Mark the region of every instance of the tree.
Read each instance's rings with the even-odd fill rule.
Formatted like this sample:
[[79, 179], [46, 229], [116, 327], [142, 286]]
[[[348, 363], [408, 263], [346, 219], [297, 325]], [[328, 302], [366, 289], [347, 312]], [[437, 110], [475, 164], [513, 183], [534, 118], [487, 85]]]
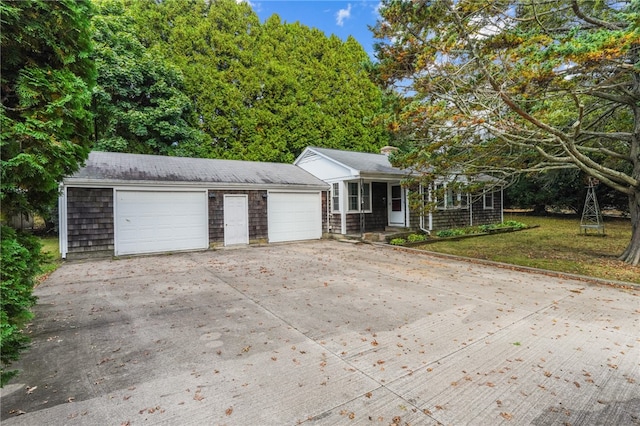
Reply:
[[295, 23], [283, 23], [276, 14], [262, 24], [248, 3], [231, 0], [206, 1], [202, 0], [166, 0], [162, 2], [131, 2], [127, 8], [136, 21], [139, 38], [146, 47], [171, 60], [184, 74], [186, 91], [192, 100], [198, 122], [211, 139], [209, 144], [182, 144], [179, 149], [185, 155], [264, 161], [291, 162], [308, 145], [373, 151], [386, 144], [383, 128], [372, 122], [381, 105], [381, 91], [370, 81], [364, 65], [370, 60], [360, 45], [353, 38], [343, 42], [335, 36], [328, 37], [318, 30]]
[[[88, 154], [91, 144], [91, 118], [90, 107], [91, 91], [95, 78], [95, 69], [90, 57], [91, 45], [89, 21], [92, 11], [89, 1], [66, 0], [56, 1], [33, 0], [29, 2], [0, 2], [0, 18], [2, 22], [1, 43], [2, 55], [0, 85], [1, 111], [0, 159], [1, 167], [0, 197], [3, 218], [46, 210], [57, 198], [59, 181], [66, 175], [73, 173]], [[0, 359], [2, 366], [0, 373], [0, 384], [4, 384], [15, 372], [5, 370], [24, 348], [28, 339], [20, 332], [24, 323], [31, 315], [29, 309], [35, 302], [32, 292], [40, 255], [38, 246], [33, 239], [16, 232], [7, 226], [2, 226], [2, 299], [0, 313]]]
[[[578, 169], [560, 169], [522, 175], [518, 176], [515, 182], [507, 187], [504, 193], [505, 199], [505, 206], [520, 208], [534, 208], [534, 214], [546, 214], [546, 208], [567, 210], [580, 215], [584, 206], [587, 190], [587, 179], [585, 174]], [[600, 207], [604, 209], [614, 209], [628, 215], [628, 198], [622, 193], [613, 190], [603, 185], [596, 185], [596, 196]]]
[[474, 0], [390, 1], [384, 1], [375, 33], [382, 41], [376, 46], [380, 65], [376, 76], [388, 86], [404, 82], [410, 85], [407, 102], [393, 124], [408, 142], [409, 148], [401, 160], [408, 166], [424, 171], [429, 164], [434, 173], [455, 169], [470, 174], [482, 172], [494, 173], [504, 178], [519, 173], [575, 168], [628, 197], [632, 229], [631, 241], [620, 258], [633, 265], [640, 263], [640, 70], [638, 63], [640, 48], [640, 11], [637, 1], [532, 0], [487, 2]]
[[94, 57], [97, 70], [97, 84], [93, 93], [93, 102], [95, 114], [95, 149], [109, 151], [166, 155], [173, 152], [177, 145], [190, 142], [205, 143], [206, 135], [190, 123], [193, 111], [191, 101], [184, 91], [182, 72], [156, 52], [152, 53], [142, 45], [135, 34], [133, 19], [126, 15], [123, 1], [99, 1], [97, 13], [93, 18]]

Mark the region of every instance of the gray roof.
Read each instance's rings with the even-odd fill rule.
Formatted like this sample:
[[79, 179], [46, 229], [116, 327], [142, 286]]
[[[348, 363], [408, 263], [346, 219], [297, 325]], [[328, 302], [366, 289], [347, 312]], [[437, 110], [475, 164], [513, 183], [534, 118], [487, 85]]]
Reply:
[[209, 184], [218, 184], [222, 186], [302, 187], [303, 188], [326, 189], [327, 184], [297, 166], [290, 164], [195, 158], [104, 152], [90, 152], [85, 165], [73, 175], [65, 179], [65, 183], [80, 183], [103, 182], [136, 184], [141, 183], [166, 184], [192, 184], [201, 186]]
[[308, 147], [312, 150], [341, 164], [358, 171], [362, 174], [385, 174], [406, 176], [410, 171], [394, 167], [390, 163], [387, 155], [382, 154], [358, 152], [331, 149], [314, 147]]

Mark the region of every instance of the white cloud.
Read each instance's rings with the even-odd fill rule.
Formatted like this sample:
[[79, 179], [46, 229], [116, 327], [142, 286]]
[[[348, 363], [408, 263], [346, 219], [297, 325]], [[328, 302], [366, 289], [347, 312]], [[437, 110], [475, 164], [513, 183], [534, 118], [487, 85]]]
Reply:
[[336, 14], [336, 24], [339, 26], [343, 26], [345, 20], [350, 18], [352, 5], [349, 3], [346, 9], [340, 9]]
[[373, 11], [374, 17], [375, 15], [377, 19], [381, 19], [380, 10], [382, 6], [382, 2], [378, 2], [374, 7], [373, 5]]
[[240, 4], [241, 3], [247, 3], [255, 12], [260, 11], [260, 4], [258, 3], [253, 2], [249, 0], [236, 0], [236, 3]]

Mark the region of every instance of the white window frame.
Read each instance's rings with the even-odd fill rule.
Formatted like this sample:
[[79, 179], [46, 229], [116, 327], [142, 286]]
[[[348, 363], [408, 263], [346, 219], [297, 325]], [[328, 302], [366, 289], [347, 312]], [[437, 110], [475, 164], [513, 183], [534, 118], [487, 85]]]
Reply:
[[336, 213], [340, 212], [340, 203], [341, 205], [340, 198], [340, 187], [341, 183], [340, 182], [336, 182], [332, 184], [331, 191], [331, 212]]
[[[439, 210], [465, 210], [469, 209], [469, 193], [455, 192], [451, 189], [448, 189], [446, 183], [435, 184], [434, 198], [436, 202], [436, 208]], [[440, 198], [438, 196], [438, 192], [442, 189], [445, 195]]]
[[[347, 193], [347, 209], [349, 213], [359, 212], [370, 213], [372, 212], [371, 207], [372, 205], [371, 182], [346, 181]], [[357, 201], [357, 209], [352, 209], [352, 202], [355, 198]], [[351, 185], [356, 185], [357, 190], [357, 194], [354, 194], [352, 190], [353, 186]], [[363, 189], [367, 186], [367, 190]]]
[[[483, 209], [487, 210], [491, 210], [494, 209], [495, 196], [494, 191], [485, 191], [483, 194]], [[490, 199], [490, 203], [487, 203], [488, 199]]]

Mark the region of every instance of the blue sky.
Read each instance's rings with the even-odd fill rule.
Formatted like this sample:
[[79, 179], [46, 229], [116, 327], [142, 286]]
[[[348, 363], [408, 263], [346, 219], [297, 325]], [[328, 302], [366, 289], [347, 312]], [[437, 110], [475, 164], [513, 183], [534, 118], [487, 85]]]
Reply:
[[361, 44], [366, 52], [373, 58], [373, 49], [374, 39], [367, 25], [374, 26], [378, 17], [377, 9], [379, 6], [380, 0], [356, 0], [352, 1], [332, 0], [250, 0], [250, 4], [262, 22], [275, 13], [279, 15], [282, 20], [291, 23], [298, 21], [305, 26], [318, 28], [328, 36], [334, 34], [344, 40], [351, 34]]

